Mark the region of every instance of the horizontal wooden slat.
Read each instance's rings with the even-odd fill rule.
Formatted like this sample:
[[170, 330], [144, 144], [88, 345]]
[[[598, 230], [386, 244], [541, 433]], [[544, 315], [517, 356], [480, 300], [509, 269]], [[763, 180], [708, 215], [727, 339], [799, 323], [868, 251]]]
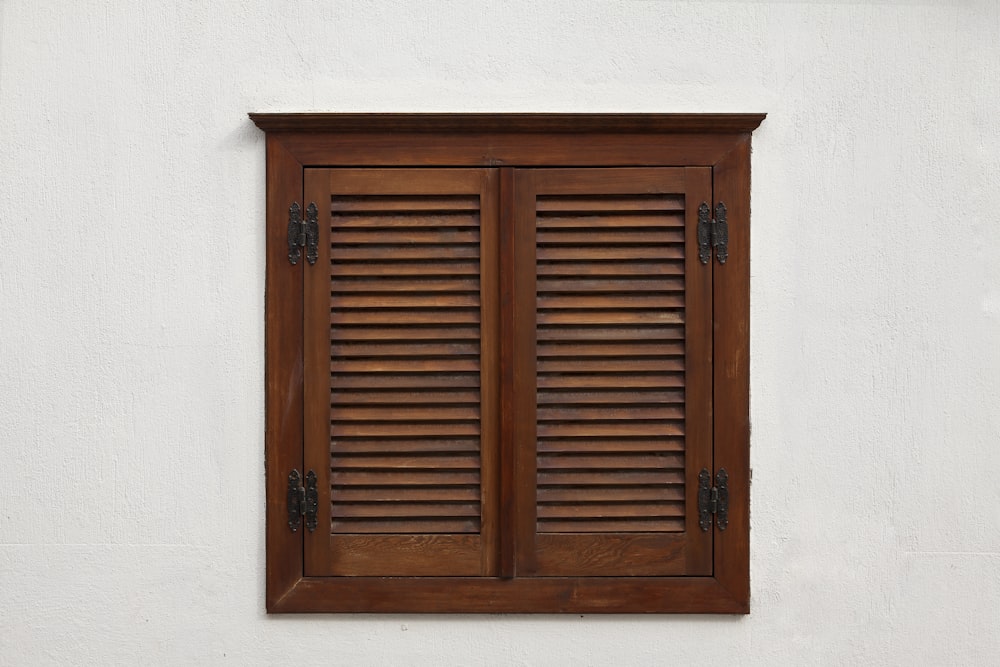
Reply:
[[422, 228], [409, 229], [403, 228], [395, 228], [381, 229], [376, 228], [359, 230], [334, 230], [330, 236], [330, 243], [333, 248], [345, 245], [398, 245], [402, 246], [428, 244], [432, 245], [479, 244], [480, 238], [478, 229]]
[[331, 313], [331, 325], [356, 324], [371, 324], [376, 326], [388, 324], [478, 324], [480, 320], [480, 309], [451, 308], [453, 309], [396, 310], [383, 309], [377, 310], [336, 310]]
[[610, 324], [679, 324], [684, 322], [684, 317], [682, 312], [646, 311], [608, 311], [594, 310], [592, 311], [542, 311], [537, 314], [537, 321], [538, 325], [557, 324], [593, 324], [597, 325]]
[[415, 502], [405, 503], [386, 502], [372, 503], [341, 503], [333, 502], [330, 515], [337, 518], [351, 518], [408, 517], [412, 518], [433, 517], [478, 517], [480, 513], [479, 503], [419, 503]]
[[368, 534], [389, 533], [419, 534], [434, 533], [479, 533], [479, 519], [411, 519], [401, 520], [374, 520], [348, 519], [332, 520], [330, 530], [334, 533], [364, 533]]
[[576, 423], [560, 423], [540, 422], [537, 427], [537, 434], [539, 438], [615, 436], [659, 437], [684, 435], [684, 428], [682, 423], [657, 422], [624, 422], [606, 423], [598, 422]]
[[396, 391], [342, 391], [334, 390], [331, 394], [331, 403], [337, 405], [384, 405], [396, 408], [400, 406], [425, 404], [432, 405], [440, 404], [461, 405], [480, 405], [480, 392], [472, 390], [438, 391], [428, 391], [424, 390], [404, 392]]
[[634, 437], [627, 438], [619, 437], [589, 438], [574, 437], [561, 439], [548, 437], [538, 439], [537, 444], [537, 451], [541, 453], [564, 452], [570, 453], [593, 452], [683, 452], [685, 443], [682, 436], [652, 438]]
[[378, 309], [390, 307], [413, 308], [448, 308], [478, 306], [480, 302], [478, 293], [448, 293], [444, 294], [415, 294], [371, 295], [334, 295], [331, 299], [331, 307], [335, 309], [340, 308], [347, 308]]
[[566, 472], [538, 471], [537, 482], [540, 486], [582, 486], [586, 485], [603, 486], [654, 485], [684, 484], [684, 472], [662, 470], [637, 472], [631, 471], [610, 471]]
[[656, 407], [634, 407], [630, 408], [594, 406], [569, 408], [563, 407], [539, 408], [537, 414], [538, 421], [580, 421], [597, 420], [601, 421], [622, 420], [679, 419], [683, 419], [685, 415], [684, 406]]
[[330, 273], [335, 278], [342, 276], [386, 276], [395, 277], [412, 275], [427, 278], [435, 276], [447, 277], [461, 275], [478, 276], [480, 271], [478, 261], [447, 261], [439, 257], [434, 261], [419, 261], [407, 262], [390, 260], [399, 258], [387, 257], [384, 261], [378, 262], [367, 261], [339, 262], [333, 262], [330, 266]]
[[609, 211], [589, 216], [573, 215], [564, 215], [543, 211], [537, 215], [536, 226], [540, 229], [563, 228], [578, 228], [584, 226], [590, 226], [602, 228], [625, 227], [649, 227], [653, 228], [668, 227], [684, 227], [683, 215], [658, 213], [632, 213], [617, 211]]
[[540, 359], [537, 364], [538, 373], [570, 373], [593, 372], [616, 373], [667, 371], [680, 371], [684, 369], [684, 360], [678, 357], [650, 358], [623, 358], [617, 357], [601, 358], [593, 357], [584, 359], [566, 358]]
[[458, 195], [448, 196], [410, 196], [406, 195], [378, 196], [365, 195], [361, 196], [334, 195], [331, 200], [331, 211], [335, 213], [345, 211], [403, 211], [407, 212], [424, 211], [437, 211], [460, 210], [470, 211], [479, 210], [479, 196]]
[[684, 391], [610, 391], [601, 392], [587, 391], [555, 391], [547, 390], [538, 392], [537, 397], [538, 405], [614, 404], [624, 404], [628, 405], [643, 404], [682, 404], [684, 400]]
[[538, 343], [537, 354], [539, 358], [580, 357], [598, 356], [603, 357], [633, 357], [674, 356], [683, 355], [685, 351], [684, 343], [675, 341], [647, 343], [625, 342], [626, 343], [610, 342], [606, 343], [593, 341], [583, 342], [552, 342], [545, 341]]
[[459, 486], [480, 484], [480, 476], [478, 471], [442, 471], [438, 472], [409, 470], [398, 472], [349, 472], [335, 470], [331, 471], [331, 485], [338, 486]]
[[556, 244], [572, 244], [576, 246], [606, 245], [611, 246], [624, 244], [636, 246], [647, 245], [681, 244], [685, 241], [683, 228], [646, 229], [637, 231], [625, 230], [618, 228], [607, 229], [595, 226], [588, 229], [582, 229], [564, 228], [560, 229], [538, 230], [535, 241], [541, 246]]
[[686, 302], [683, 294], [675, 293], [665, 293], [663, 294], [630, 296], [616, 295], [550, 295], [538, 294], [537, 299], [537, 308], [542, 309], [606, 309], [623, 310], [665, 308], [682, 308]]
[[432, 388], [479, 388], [479, 373], [453, 374], [392, 375], [377, 373], [368, 374], [338, 374], [332, 378], [332, 384], [335, 389], [398, 389], [411, 388], [415, 389]]
[[421, 453], [444, 452], [479, 452], [480, 444], [478, 437], [441, 439], [437, 438], [411, 439], [384, 438], [377, 439], [339, 438], [331, 441], [331, 450], [334, 455], [350, 453]]
[[396, 406], [374, 407], [364, 407], [352, 406], [342, 407], [335, 405], [330, 410], [330, 420], [335, 421], [394, 421], [406, 422], [429, 421], [464, 421], [480, 419], [480, 411], [478, 406], [470, 406], [460, 407], [445, 405], [439, 405], [424, 407], [405, 407]]
[[599, 262], [613, 260], [659, 259], [678, 259], [684, 257], [684, 250], [682, 245], [643, 245], [626, 247], [618, 246], [596, 247], [588, 247], [574, 246], [570, 247], [552, 246], [539, 246], [536, 252], [538, 261], [590, 261]]
[[430, 245], [408, 246], [399, 245], [379, 246], [374, 245], [356, 246], [335, 246], [330, 249], [330, 256], [333, 261], [365, 261], [432, 260], [444, 258], [466, 259], [479, 257], [479, 245], [456, 244], [454, 245]]
[[478, 454], [473, 454], [461, 456], [457, 455], [401, 456], [395, 455], [357, 455], [345, 454], [335, 451], [331, 457], [331, 466], [335, 469], [396, 469], [400, 468], [411, 469], [478, 469], [480, 462]]
[[652, 325], [625, 327], [554, 325], [538, 326], [537, 331], [537, 340], [541, 342], [552, 341], [556, 342], [578, 340], [583, 341], [599, 341], [603, 342], [614, 341], [683, 340], [685, 334], [684, 325], [656, 323]]
[[684, 487], [680, 485], [660, 486], [606, 487], [542, 487], [537, 490], [537, 499], [538, 503], [561, 502], [571, 503], [586, 502], [668, 501], [684, 500]]
[[469, 423], [407, 423], [337, 423], [331, 424], [331, 437], [362, 437], [391, 436], [458, 436], [479, 435], [479, 422]]
[[421, 341], [468, 340], [479, 341], [480, 331], [479, 326], [465, 326], [456, 325], [452, 326], [336, 326], [331, 328], [330, 337], [332, 341], [391, 340]]
[[684, 530], [684, 517], [651, 519], [606, 520], [597, 520], [577, 521], [562, 519], [539, 520], [538, 525], [538, 532], [565, 533], [604, 533], [627, 532], [679, 532]]
[[338, 212], [330, 217], [333, 229], [346, 228], [398, 228], [449, 227], [478, 227], [480, 223], [478, 213], [471, 213], [458, 211], [441, 213], [435, 212], [421, 212], [408, 215], [406, 211], [400, 211], [396, 213], [382, 215], [363, 212], [351, 213]]
[[684, 502], [646, 502], [645, 503], [585, 504], [540, 504], [537, 509], [538, 520], [551, 519], [621, 518], [625, 520], [647, 520], [652, 518], [671, 517], [684, 517]]
[[398, 293], [479, 292], [480, 284], [478, 277], [458, 278], [444, 278], [425, 280], [417, 278], [413, 279], [396, 279], [375, 277], [366, 279], [339, 279], [332, 282], [331, 290], [335, 293], [352, 293], [359, 292], [380, 294], [385, 293]]
[[329, 366], [332, 373], [355, 373], [359, 372], [374, 373], [425, 372], [468, 371], [479, 371], [479, 358], [403, 358], [351, 359], [334, 359]]
[[604, 389], [621, 388], [639, 388], [644, 387], [659, 388], [684, 387], [684, 376], [682, 372], [673, 374], [660, 374], [640, 375], [636, 374], [608, 375], [584, 375], [580, 374], [566, 375], [540, 375], [537, 380], [537, 385], [540, 389], [553, 388], [563, 389], [572, 388], [600, 388]]
[[593, 292], [602, 293], [606, 292], [617, 293], [672, 292], [683, 291], [685, 286], [683, 278], [673, 277], [660, 277], [651, 279], [634, 279], [610, 278], [602, 279], [580, 278], [557, 278], [541, 279], [537, 281], [537, 290], [538, 294], [559, 293], [589, 293]]
[[673, 453], [669, 454], [637, 453], [615, 453], [611, 454], [545, 454], [538, 456], [538, 470], [597, 469], [613, 473], [628, 469], [684, 469], [684, 458], [682, 454]]
[[684, 261], [644, 262], [630, 261], [594, 261], [592, 262], [556, 262], [540, 263], [537, 267], [537, 275], [541, 277], [548, 276], [576, 276], [585, 277], [608, 276], [647, 276], [670, 275], [684, 275]]
[[407, 501], [470, 501], [474, 502], [480, 500], [480, 489], [474, 485], [469, 486], [437, 487], [335, 487], [332, 491], [332, 502], [384, 502]]
[[650, 196], [646, 195], [625, 196], [619, 195], [605, 195], [570, 197], [562, 196], [539, 195], [536, 201], [536, 210], [540, 212], [551, 211], [591, 211], [600, 212], [607, 211], [618, 213], [625, 211], [684, 211], [684, 195], [671, 196], [667, 195]]
[[480, 346], [478, 342], [449, 343], [420, 343], [408, 342], [335, 344], [331, 346], [331, 356], [336, 357], [410, 357], [451, 355], [456, 356], [479, 356]]

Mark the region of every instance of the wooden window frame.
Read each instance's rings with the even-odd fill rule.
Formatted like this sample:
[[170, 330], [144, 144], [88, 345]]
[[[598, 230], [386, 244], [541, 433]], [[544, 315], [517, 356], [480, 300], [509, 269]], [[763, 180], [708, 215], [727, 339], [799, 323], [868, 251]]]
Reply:
[[[266, 360], [266, 606], [269, 613], [314, 612], [749, 613], [749, 294], [750, 136], [765, 114], [310, 114], [254, 113], [249, 116], [266, 134], [266, 283], [265, 306]], [[286, 502], [288, 471], [303, 468], [303, 263], [289, 265], [287, 235], [289, 203], [303, 200], [305, 168], [313, 167], [599, 167], [710, 166], [714, 197], [728, 207], [729, 257], [722, 268], [713, 260], [713, 390], [714, 467], [729, 471], [729, 526], [723, 533], [714, 527], [712, 576], [654, 577], [309, 577], [303, 573], [303, 531], [289, 531]], [[510, 221], [501, 220], [500, 254], [513, 253]], [[501, 170], [500, 199], [511, 196], [508, 172]], [[513, 289], [513, 276], [500, 276], [501, 299]], [[502, 421], [510, 418], [510, 390], [502, 395]], [[500, 553], [501, 572], [510, 572], [512, 553]], [[509, 350], [502, 350], [501, 377], [509, 371]]]

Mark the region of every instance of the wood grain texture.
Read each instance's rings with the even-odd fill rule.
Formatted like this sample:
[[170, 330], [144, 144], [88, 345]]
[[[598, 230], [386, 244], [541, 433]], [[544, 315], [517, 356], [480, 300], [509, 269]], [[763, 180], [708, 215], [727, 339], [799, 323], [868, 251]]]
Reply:
[[556, 577], [500, 579], [473, 577], [406, 577], [384, 578], [360, 577], [311, 577], [301, 579], [272, 610], [276, 612], [465, 613], [701, 613], [740, 614], [747, 613], [746, 603], [737, 599], [713, 577], [596, 577]]
[[452, 167], [456, 165], [487, 167], [550, 167], [554, 165], [587, 167], [597, 165], [612, 167], [694, 165], [710, 166], [720, 160], [743, 135], [736, 133], [723, 134], [643, 133], [507, 133], [397, 132], [388, 134], [373, 132], [341, 132], [280, 133], [282, 143], [301, 164], [333, 166], [367, 165], [376, 167]]
[[265, 423], [266, 475], [266, 603], [268, 610], [275, 610], [281, 599], [304, 574], [302, 568], [303, 528], [294, 533], [289, 529], [287, 514], [287, 476], [293, 468], [303, 473], [303, 412], [302, 342], [303, 330], [302, 262], [297, 266], [289, 265], [287, 241], [288, 209], [292, 202], [303, 202], [303, 167], [273, 135], [266, 139], [267, 162], [265, 312]]
[[723, 532], [715, 528], [714, 575], [745, 611], [749, 611], [749, 508], [750, 498], [749, 425], [750, 238], [750, 139], [748, 135], [714, 169], [715, 199], [726, 203], [729, 225], [729, 258], [724, 266], [714, 261], [714, 339], [715, 469], [725, 468], [729, 474], [729, 527]]

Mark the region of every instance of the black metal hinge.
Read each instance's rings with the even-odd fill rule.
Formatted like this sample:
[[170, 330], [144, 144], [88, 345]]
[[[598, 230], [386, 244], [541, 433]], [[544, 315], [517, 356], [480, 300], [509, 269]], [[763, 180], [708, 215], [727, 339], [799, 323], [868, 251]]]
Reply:
[[704, 202], [698, 208], [698, 217], [697, 238], [699, 250], [699, 258], [702, 264], [707, 264], [711, 256], [711, 249], [715, 247], [716, 257], [720, 264], [725, 264], [728, 258], [728, 233], [727, 210], [725, 204], [721, 202], [717, 204], [714, 219], [710, 217], [711, 211], [708, 203]]
[[317, 486], [317, 477], [314, 471], [310, 470], [306, 475], [304, 487], [299, 472], [294, 469], [289, 473], [287, 495], [288, 525], [292, 532], [297, 532], [302, 517], [305, 517], [305, 525], [309, 532], [313, 532], [317, 527], [318, 497]]
[[288, 241], [289, 250], [288, 259], [292, 265], [297, 264], [301, 257], [301, 248], [306, 248], [306, 259], [310, 265], [314, 265], [318, 258], [318, 210], [315, 203], [310, 203], [306, 210], [306, 218], [303, 222], [301, 215], [301, 208], [297, 202], [293, 202], [289, 208]]
[[713, 514], [716, 518], [716, 524], [720, 531], [728, 528], [728, 474], [724, 468], [720, 469], [716, 475], [715, 485], [711, 486], [711, 474], [706, 467], [699, 474], [698, 500], [699, 524], [703, 531], [708, 531], [711, 527]]

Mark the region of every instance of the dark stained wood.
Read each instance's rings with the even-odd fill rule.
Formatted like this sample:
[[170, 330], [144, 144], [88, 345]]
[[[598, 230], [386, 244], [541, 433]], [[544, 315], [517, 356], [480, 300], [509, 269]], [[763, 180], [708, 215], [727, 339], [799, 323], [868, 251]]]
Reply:
[[614, 357], [618, 356], [635, 357], [650, 357], [684, 355], [684, 346], [682, 342], [669, 340], [658, 342], [637, 342], [633, 341], [608, 343], [593, 341], [580, 342], [576, 341], [565, 342], [561, 341], [545, 342], [538, 344], [538, 358], [559, 357]]
[[330, 216], [325, 203], [330, 200], [329, 179], [325, 170], [307, 169], [305, 173], [305, 201], [316, 203], [320, 212], [318, 223], [319, 230], [318, 259], [314, 266], [308, 266], [303, 256], [302, 264], [309, 267], [304, 273], [304, 450], [306, 469], [316, 472], [319, 497], [317, 518], [319, 529], [305, 535], [305, 571], [307, 575], [329, 574], [323, 565], [328, 557], [329, 531], [324, 529], [331, 521], [329, 496], [330, 482], [330, 404], [331, 380], [329, 367], [330, 353], [329, 319], [330, 297], [330, 275], [321, 269], [330, 265]]
[[453, 133], [476, 132], [505, 133], [535, 132], [548, 134], [561, 132], [582, 133], [594, 132], [685, 133], [701, 132], [712, 133], [741, 133], [755, 130], [767, 115], [762, 113], [740, 114], [731, 113], [719, 114], [573, 114], [527, 113], [496, 114], [442, 113], [408, 114], [376, 113], [248, 113], [251, 120], [261, 129], [267, 131], [316, 132], [438, 132]]
[[331, 341], [366, 341], [403, 340], [412, 341], [479, 340], [480, 328], [475, 326], [463, 327], [451, 326], [447, 327], [427, 326], [418, 327], [395, 325], [390, 325], [383, 327], [374, 326], [356, 327], [339, 327], [330, 331]]
[[478, 452], [480, 448], [480, 441], [478, 437], [468, 437], [464, 438], [395, 439], [388, 441], [384, 439], [340, 438], [333, 443], [337, 450], [346, 453], [383, 453], [387, 451], [399, 453], [407, 452], [418, 453], [451, 452]]
[[700, 613], [745, 614], [748, 610], [746, 603], [736, 599], [712, 577], [565, 577], [500, 579], [449, 577], [403, 577], [387, 580], [369, 577], [311, 577], [300, 580], [272, 611], [279, 612], [342, 612], [407, 613], [433, 612], [494, 613]]
[[519, 423], [516, 418], [514, 369], [516, 361], [514, 343], [516, 327], [515, 296], [515, 271], [511, 270], [515, 259], [515, 215], [514, 169], [504, 168], [499, 170], [498, 196], [499, 216], [498, 243], [500, 272], [499, 276], [500, 338], [499, 343], [500, 361], [498, 374], [500, 407], [499, 414], [499, 540], [498, 575], [505, 580], [510, 580], [516, 573], [516, 542], [519, 523], [517, 519], [518, 510], [516, 477], [516, 440]]
[[269, 611], [276, 611], [281, 600], [302, 576], [303, 528], [294, 534], [288, 527], [287, 508], [287, 476], [293, 468], [303, 473], [303, 412], [302, 341], [303, 329], [302, 264], [292, 267], [287, 260], [288, 209], [293, 200], [302, 204], [303, 188], [303, 166], [285, 149], [278, 137], [268, 136], [266, 142], [267, 185], [266, 202], [265, 346], [266, 552], [266, 606]]
[[[440, 572], [442, 558], [448, 562], [450, 571], [456, 576], [476, 576], [481, 574], [481, 563], [479, 557], [482, 548], [480, 535], [466, 534], [384, 535], [380, 534], [344, 534], [331, 544], [330, 559], [331, 568], [345, 576], [326, 580], [359, 578], [365, 576], [417, 576], [430, 577]], [[378, 558], [373, 558], [373, 554], [378, 554]]]
[[588, 327], [584, 328], [566, 327], [539, 327], [537, 334], [538, 341], [605, 341], [609, 340], [630, 341], [668, 340], [684, 339], [683, 318], [678, 326], [659, 326], [655, 328], [645, 327]]
[[[749, 135], [764, 115], [503, 115], [257, 114], [253, 119], [268, 131], [267, 416], [267, 611], [498, 612], [748, 612], [749, 606], [748, 320], [749, 316]], [[354, 298], [337, 312], [317, 310], [312, 326], [325, 335], [326, 361], [317, 366], [328, 376], [333, 352], [338, 384], [315, 431], [341, 448], [340, 475], [409, 474], [396, 485], [340, 485], [353, 505], [321, 518], [320, 526], [359, 525], [358, 533], [314, 541], [334, 576], [312, 576], [302, 566], [303, 533], [286, 529], [284, 468], [302, 466], [302, 388], [302, 301], [286, 291], [308, 268], [286, 265], [285, 227], [289, 202], [300, 199], [308, 166], [348, 167], [341, 176], [377, 194], [331, 202], [325, 251], [336, 250], [313, 267], [341, 285], [322, 296]], [[586, 183], [536, 199], [539, 240], [538, 291], [542, 304], [529, 341], [519, 326], [535, 317], [535, 276], [518, 269], [535, 261], [534, 230], [515, 229], [515, 167], [625, 167], [602, 198]], [[658, 251], [681, 247], [677, 231], [685, 224], [685, 246], [693, 249], [693, 215], [699, 199], [729, 206], [730, 257], [726, 267], [711, 262], [707, 301], [692, 302], [694, 253], [633, 259], [612, 256], [654, 242]], [[725, 531], [695, 532], [692, 473], [702, 465], [730, 470], [730, 527]], [[537, 474], [580, 480], [600, 469], [602, 458], [629, 475], [682, 475], [674, 483], [535, 485]], [[497, 260], [495, 344], [488, 341], [485, 275], [479, 304], [473, 301], [483, 259], [491, 247]], [[477, 198], [443, 188], [457, 167], [497, 167]], [[438, 167], [416, 186], [425, 197], [418, 215], [405, 199], [415, 188], [378, 173], [377, 167]], [[437, 458], [441, 474], [472, 473], [478, 456], [484, 469], [477, 481], [443, 487], [420, 483], [421, 463]], [[687, 165], [666, 186], [633, 192], [639, 167]], [[636, 357], [659, 363], [685, 359], [680, 371], [606, 369]], [[476, 205], [495, 212], [500, 221], [493, 239], [477, 235]], [[434, 362], [473, 358], [484, 328], [479, 370], [435, 370]], [[362, 531], [394, 529], [395, 516], [431, 531], [423, 535], [387, 535]], [[547, 370], [531, 383], [520, 360], [530, 359], [533, 379], [536, 341]], [[628, 508], [641, 511], [662, 533], [632, 532], [639, 524]], [[581, 525], [621, 539], [595, 547]], [[691, 312], [714, 302], [714, 327]], [[715, 377], [698, 384], [706, 347]], [[395, 360], [416, 359], [416, 366], [371, 371]], [[690, 450], [706, 433], [715, 455]], [[492, 546], [486, 536], [491, 495], [495, 529]], [[579, 509], [584, 492], [592, 494], [594, 513]], [[567, 169], [534, 172], [541, 181]], [[390, 502], [395, 508], [380, 515], [372, 507]], [[448, 260], [426, 257], [428, 250], [448, 253]], [[433, 533], [481, 529], [484, 535]], [[643, 426], [668, 435], [642, 437]], [[535, 533], [537, 525], [569, 533]], [[495, 357], [494, 382], [484, 365]], [[591, 297], [606, 299], [591, 309], [584, 305]], [[635, 213], [614, 211], [628, 201]], [[576, 571], [558, 573], [575, 558]], [[668, 453], [670, 469], [655, 466]], [[602, 577], [616, 566], [622, 577]], [[498, 446], [485, 444], [492, 429]], [[467, 410], [479, 406], [478, 421]]]
[[[666, 574], [683, 574], [685, 540], [676, 531], [683, 527], [676, 519], [648, 521], [650, 528], [661, 532], [652, 534], [613, 534], [613, 530], [633, 528], [627, 524], [617, 524], [613, 521], [603, 522], [602, 527], [610, 532], [598, 543], [584, 535], [558, 534], [542, 534], [538, 535], [539, 573], [562, 573], [566, 560], [572, 560], [580, 576], [602, 577], [613, 571], [625, 577], [662, 576]], [[573, 524], [563, 525], [552, 522], [552, 528], [574, 528]]]
[[715, 467], [726, 469], [729, 474], [729, 526], [724, 533], [715, 528], [714, 575], [736, 600], [748, 611], [750, 594], [749, 575], [749, 507], [750, 499], [749, 426], [750, 242], [750, 141], [749, 136], [734, 148], [714, 169], [715, 199], [726, 203], [729, 225], [729, 257], [725, 266], [713, 261], [714, 297], [714, 341]]
[[[436, 574], [496, 574], [497, 516], [496, 504], [498, 355], [497, 238], [494, 170], [470, 169], [414, 170], [306, 169], [309, 200], [321, 202], [320, 259], [307, 277], [306, 416], [309, 431], [306, 447], [311, 464], [321, 468], [319, 525], [330, 527], [307, 537], [307, 572], [332, 576]], [[460, 533], [476, 534], [475, 541], [453, 539]], [[341, 224], [363, 215], [364, 226]], [[462, 212], [452, 227], [452, 209]], [[465, 259], [453, 273], [456, 257]], [[414, 544], [424, 551], [414, 556]], [[381, 227], [379, 218], [392, 221]]]
[[[542, 228], [535, 236], [537, 269], [536, 326], [538, 406], [534, 450], [537, 472], [533, 572], [540, 576], [570, 576], [580, 574], [648, 575], [709, 574], [711, 570], [710, 537], [688, 521], [697, 508], [689, 499], [697, 490], [697, 474], [690, 475], [688, 457], [698, 461], [711, 457], [710, 398], [695, 381], [695, 393], [688, 392], [688, 377], [711, 378], [711, 267], [697, 265], [696, 197], [710, 197], [711, 170], [697, 169], [561, 169], [533, 171], [523, 179], [533, 198], [516, 208], [518, 214], [542, 219], [544, 212], [559, 211], [560, 227]], [[621, 390], [637, 384], [660, 393], [682, 386], [671, 406], [620, 405]], [[611, 331], [644, 331], [649, 338], [560, 339], [560, 334], [593, 327]], [[638, 265], [629, 278], [594, 279], [593, 272], [610, 260], [618, 267]], [[682, 533], [678, 549], [646, 549], [656, 533]], [[548, 278], [546, 268], [569, 260], [578, 265], [579, 273], [572, 278]], [[555, 405], [547, 396], [553, 389], [563, 402], [573, 389], [590, 394], [587, 405]], [[629, 291], [628, 281], [649, 285], [673, 281], [671, 290]], [[618, 223], [640, 213], [647, 225], [634, 232]], [[613, 290], [574, 289], [573, 283], [615, 285]], [[622, 442], [642, 441], [640, 453], [622, 449]], [[601, 225], [605, 214], [613, 214], [616, 224], [609, 228]], [[651, 226], [651, 211], [660, 211], [661, 226]], [[609, 403], [597, 399], [605, 390], [613, 393]], [[675, 495], [671, 500], [655, 497], [668, 489]], [[632, 489], [648, 497], [628, 499]], [[664, 264], [681, 264], [668, 274]], [[606, 326], [629, 322], [634, 328]], [[573, 444], [579, 439], [587, 444], [578, 450]], [[600, 569], [589, 570], [589, 562], [600, 563]]]
[[480, 411], [481, 415], [481, 512], [480, 533], [482, 541], [481, 550], [481, 575], [496, 576], [500, 574], [500, 542], [502, 535], [501, 510], [501, 424], [500, 403], [501, 365], [500, 208], [500, 171], [494, 168], [481, 171], [482, 179], [480, 208], [481, 326], [480, 353], [481, 375], [480, 381], [481, 393]]
[[510, 359], [513, 398], [510, 405], [511, 445], [513, 456], [513, 487], [515, 511], [513, 519], [514, 567], [516, 576], [532, 576], [537, 570], [535, 541], [536, 475], [536, 389], [538, 385], [536, 367], [536, 319], [535, 310], [536, 288], [534, 267], [536, 263], [535, 222], [536, 189], [533, 180], [539, 172], [531, 170], [514, 170], [512, 180], [513, 197], [510, 205], [512, 244], [509, 266], [513, 275], [512, 289], [510, 294], [512, 314], [510, 332], [512, 343]]
[[684, 239], [683, 229], [669, 229], [655, 230], [647, 227], [638, 229], [634, 231], [622, 231], [620, 227], [613, 231], [605, 231], [599, 227], [581, 227], [574, 228], [562, 228], [537, 232], [537, 241], [540, 245], [557, 244], [592, 245], [598, 246], [615, 245], [641, 245], [683, 243]]
[[378, 212], [371, 214], [364, 212], [357, 212], [352, 215], [338, 215], [332, 222], [333, 230], [362, 229], [374, 228], [383, 229], [392, 229], [398, 227], [414, 228], [443, 226], [446, 222], [447, 227], [460, 229], [470, 227], [478, 227], [478, 219], [473, 215], [460, 215], [451, 210], [445, 215], [434, 215], [434, 211], [418, 216], [401, 214], [395, 215]]
[[597, 262], [573, 262], [561, 261], [538, 265], [538, 276], [567, 276], [588, 277], [611, 276], [639, 276], [648, 278], [660, 275], [684, 275], [684, 265], [682, 261], [646, 262], [601, 261]]
[[[654, 214], [647, 214], [623, 213], [617, 216], [614, 211], [602, 211], [600, 222], [604, 228], [613, 229], [622, 227], [633, 228], [654, 228], [667, 229], [684, 226], [684, 215], [664, 215], [661, 211]], [[578, 215], [568, 216], [561, 216], [550, 213], [543, 215], [539, 215], [537, 221], [538, 230], [548, 230], [560, 228], [580, 228], [582, 221]], [[679, 212], [683, 212], [683, 200], [677, 206]]]
[[538, 452], [562, 452], [566, 453], [573, 452], [672, 452], [684, 450], [684, 439], [681, 435], [673, 436], [652, 438], [616, 436], [612, 438], [604, 437], [572, 438], [562, 439], [548, 438], [538, 443]]
[[398, 406], [408, 404], [421, 404], [480, 405], [480, 391], [460, 389], [454, 389], [449, 391], [427, 391], [413, 392], [391, 391], [379, 391], [373, 392], [337, 390], [331, 393], [331, 400], [342, 405], [356, 405], [373, 404]]
[[451, 167], [457, 165], [488, 167], [516, 166], [521, 167], [550, 167], [557, 165], [576, 167], [599, 165], [611, 167], [697, 165], [713, 165], [725, 155], [743, 134], [646, 134], [642, 133], [620, 134], [563, 133], [550, 135], [531, 133], [469, 133], [465, 134], [421, 132], [387, 134], [376, 132], [341, 133], [289, 133], [280, 133], [282, 142], [297, 160], [309, 166], [365, 165], [383, 167]]
[[709, 168], [692, 167], [685, 169], [687, 251], [685, 265], [686, 326], [685, 424], [686, 446], [685, 450], [686, 504], [687, 509], [685, 530], [689, 539], [686, 552], [688, 574], [708, 575], [712, 573], [712, 533], [700, 530], [697, 502], [698, 490], [698, 474], [704, 467], [712, 471], [713, 432], [712, 375], [713, 371], [712, 338], [713, 321], [712, 317], [713, 277], [712, 264], [702, 265], [697, 252], [697, 230], [698, 208], [702, 202], [712, 202], [712, 174]]
[[330, 275], [335, 276], [387, 276], [395, 278], [403, 276], [415, 276], [419, 279], [438, 276], [479, 275], [479, 263], [472, 261], [456, 261], [452, 259], [448, 261], [432, 262], [413, 262], [407, 263], [395, 261], [376, 262], [372, 261], [360, 261], [349, 263], [345, 262], [334, 264], [330, 267]]

